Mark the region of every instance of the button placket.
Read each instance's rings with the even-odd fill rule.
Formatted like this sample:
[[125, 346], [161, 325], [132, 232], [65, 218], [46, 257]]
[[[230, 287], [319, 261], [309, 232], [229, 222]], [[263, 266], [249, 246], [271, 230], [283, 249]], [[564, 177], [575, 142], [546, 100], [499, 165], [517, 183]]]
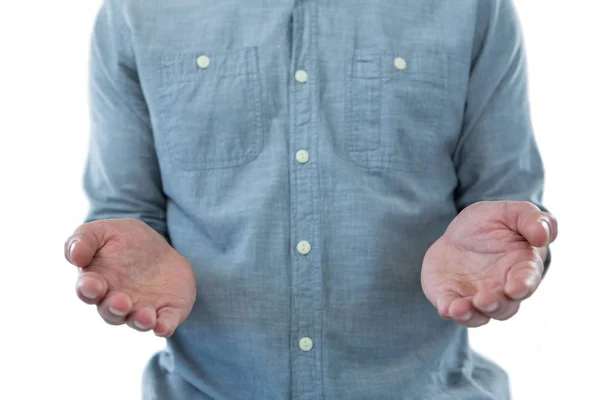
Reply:
[[292, 217], [291, 224], [291, 234], [295, 244], [293, 249], [291, 280], [292, 301], [291, 334], [296, 345], [292, 349], [293, 398], [298, 400], [322, 398], [322, 383], [320, 348], [313, 341], [322, 335], [320, 311], [322, 307], [322, 273], [320, 241], [320, 216], [318, 166], [318, 144], [317, 105], [319, 100], [317, 90], [317, 66], [314, 41], [315, 35], [312, 16], [316, 11], [316, 3], [300, 2], [293, 11], [292, 53], [289, 84], [290, 96], [290, 138], [289, 142], [290, 160], [290, 188]]

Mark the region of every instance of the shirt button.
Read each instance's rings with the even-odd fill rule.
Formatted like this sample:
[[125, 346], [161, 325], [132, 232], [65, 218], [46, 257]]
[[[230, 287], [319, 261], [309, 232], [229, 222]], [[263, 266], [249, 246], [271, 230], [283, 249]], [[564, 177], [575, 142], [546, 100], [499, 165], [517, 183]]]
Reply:
[[295, 80], [300, 83], [304, 83], [308, 81], [308, 73], [304, 70], [299, 70], [295, 72]]
[[306, 150], [299, 150], [296, 154], [296, 161], [302, 164], [306, 164], [309, 160], [309, 152]]
[[196, 62], [199, 68], [204, 69], [208, 68], [211, 62], [209, 57], [205, 55], [202, 55], [197, 58]]
[[311, 247], [310, 242], [302, 240], [304, 241], [300, 241], [297, 245], [297, 251], [302, 255], [306, 255], [311, 251]]
[[313, 349], [313, 342], [311, 338], [307, 337], [302, 337], [299, 342], [299, 346], [301, 350], [307, 352]]
[[405, 59], [401, 57], [397, 57], [394, 61], [394, 66], [399, 70], [405, 70], [407, 66], [407, 63]]

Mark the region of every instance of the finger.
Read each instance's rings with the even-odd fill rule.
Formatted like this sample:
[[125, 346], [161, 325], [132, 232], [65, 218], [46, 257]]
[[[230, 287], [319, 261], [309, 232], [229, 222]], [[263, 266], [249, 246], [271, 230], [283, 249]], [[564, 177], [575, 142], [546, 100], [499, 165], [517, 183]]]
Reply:
[[459, 297], [452, 301], [448, 310], [448, 314], [451, 318], [460, 323], [471, 320], [474, 315], [474, 310], [472, 306], [471, 301], [465, 298]]
[[69, 262], [78, 267], [83, 268], [87, 267], [91, 262], [98, 249], [102, 247], [104, 234], [104, 223], [90, 223], [81, 225], [67, 240], [64, 247], [65, 257]]
[[154, 329], [157, 320], [156, 315], [156, 311], [154, 308], [146, 306], [136, 308], [133, 312], [132, 312], [127, 320], [127, 325], [133, 329], [140, 331], [148, 331]]
[[98, 306], [98, 312], [103, 319], [108, 323], [112, 325], [123, 325], [129, 313], [131, 312], [133, 304], [130, 296], [120, 292], [111, 291]]
[[158, 317], [156, 325], [154, 329], [154, 333], [158, 336], [167, 338], [173, 335], [174, 332], [177, 327], [182, 321], [182, 317], [181, 312], [173, 308], [165, 307], [158, 311]]
[[518, 310], [520, 305], [520, 301], [517, 301], [507, 298], [502, 291], [482, 290], [475, 295], [473, 299], [473, 305], [479, 312], [488, 317], [498, 320], [506, 320], [515, 315]]
[[452, 291], [448, 291], [439, 297], [437, 301], [436, 307], [439, 313], [442, 318], [450, 320], [454, 318], [450, 315], [450, 309], [453, 303], [458, 300], [463, 298], [457, 293]]
[[438, 297], [437, 308], [439, 313], [444, 319], [461, 320], [467, 320], [471, 318], [471, 306], [470, 301], [464, 298], [455, 292], [447, 292], [439, 298]]
[[507, 275], [507, 280], [504, 289], [504, 293], [509, 299], [516, 300], [522, 300], [531, 296], [540, 284], [542, 278], [543, 266], [540, 260], [534, 260], [530, 261], [525, 261], [518, 264], [511, 268]]
[[76, 285], [76, 292], [79, 298], [84, 302], [88, 304], [99, 304], [103, 299], [107, 291], [108, 285], [104, 277], [94, 272], [83, 272], [78, 277]]
[[484, 325], [489, 322], [489, 318], [473, 308], [472, 303], [469, 299], [457, 296], [451, 300], [448, 310], [448, 316], [458, 323], [467, 327], [476, 327]]
[[490, 318], [486, 316], [474, 309], [470, 300], [461, 296], [454, 292], [448, 292], [438, 300], [438, 311], [444, 319], [451, 319], [467, 327], [476, 327], [484, 325], [489, 322]]
[[457, 320], [457, 322], [464, 326], [472, 328], [478, 327], [482, 326], [486, 324], [490, 321], [489, 317], [475, 310], [474, 310], [470, 312], [470, 318], [466, 320]]

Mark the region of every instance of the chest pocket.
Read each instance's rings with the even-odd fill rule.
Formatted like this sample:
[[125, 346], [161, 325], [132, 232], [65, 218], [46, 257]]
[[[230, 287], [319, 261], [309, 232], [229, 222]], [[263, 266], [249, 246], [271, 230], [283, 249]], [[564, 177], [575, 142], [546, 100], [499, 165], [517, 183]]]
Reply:
[[234, 167], [250, 162], [257, 157], [263, 147], [263, 135], [261, 116], [260, 88], [257, 53], [256, 48], [248, 48], [237, 51], [222, 53], [200, 52], [196, 53], [161, 56], [159, 62], [159, 126], [171, 165], [177, 168], [189, 170]]
[[391, 169], [412, 172], [422, 171], [439, 153], [439, 131], [443, 126], [446, 111], [445, 99], [449, 92], [449, 58], [443, 54], [424, 52], [394, 53], [383, 51], [381, 52], [358, 52], [354, 54], [347, 73], [346, 96], [346, 150], [349, 157], [359, 166], [371, 169]]

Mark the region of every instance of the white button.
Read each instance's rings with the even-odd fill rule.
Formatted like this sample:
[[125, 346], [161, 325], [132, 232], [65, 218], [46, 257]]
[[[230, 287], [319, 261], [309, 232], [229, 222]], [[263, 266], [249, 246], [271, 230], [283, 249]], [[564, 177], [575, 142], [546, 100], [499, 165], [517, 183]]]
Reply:
[[300, 83], [304, 83], [308, 81], [308, 73], [304, 70], [299, 70], [295, 72], [295, 77], [296, 81]]
[[300, 241], [297, 245], [297, 250], [300, 254], [305, 255], [307, 255], [311, 250], [311, 246], [309, 242], [307, 241]]
[[299, 150], [296, 154], [296, 159], [299, 163], [304, 164], [308, 162], [310, 157], [309, 156], [309, 152], [306, 150]]
[[405, 70], [407, 66], [407, 63], [405, 59], [401, 57], [397, 57], [396, 59], [395, 57], [394, 63], [395, 67], [399, 70]]
[[211, 62], [209, 57], [205, 55], [202, 55], [198, 57], [196, 61], [199, 68], [205, 69], [209, 67], [210, 63]]
[[307, 352], [313, 349], [313, 342], [311, 338], [307, 337], [303, 337], [299, 342], [299, 346], [301, 350]]

